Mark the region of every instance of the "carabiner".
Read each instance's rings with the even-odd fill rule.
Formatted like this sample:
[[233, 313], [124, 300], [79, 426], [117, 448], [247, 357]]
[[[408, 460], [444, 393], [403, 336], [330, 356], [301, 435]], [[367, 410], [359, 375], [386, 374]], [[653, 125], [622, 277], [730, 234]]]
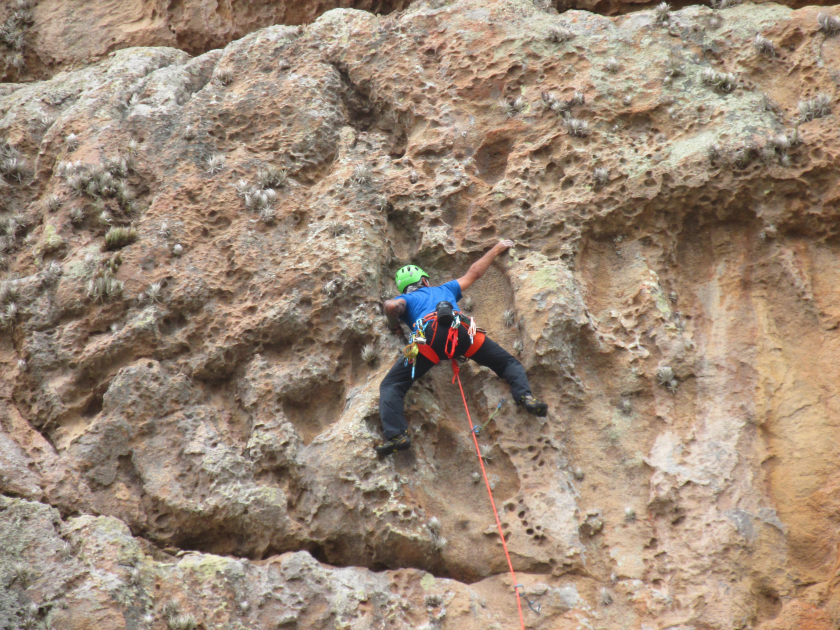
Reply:
[[[531, 610], [537, 614], [540, 614], [541, 604], [530, 601], [525, 595], [525, 587], [521, 584], [517, 584], [515, 587], [515, 591], [522, 587], [522, 595]], [[533, 606], [536, 605], [536, 608]]]

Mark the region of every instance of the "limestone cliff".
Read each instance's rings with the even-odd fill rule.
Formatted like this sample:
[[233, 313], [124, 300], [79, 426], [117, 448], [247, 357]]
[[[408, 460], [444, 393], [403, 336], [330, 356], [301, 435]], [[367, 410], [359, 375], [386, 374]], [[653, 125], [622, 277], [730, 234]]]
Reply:
[[[831, 629], [839, 624], [837, 508], [840, 498], [838, 403], [840, 301], [837, 88], [840, 65], [840, 23], [833, 11], [773, 4], [647, 9], [612, 17], [518, 0], [421, 1], [407, 5], [307, 11], [301, 25], [260, 26], [260, 2], [236, 28], [191, 16], [196, 38], [119, 40], [179, 46], [122, 48], [91, 64], [101, 29], [79, 48], [55, 42], [68, 65], [49, 79], [0, 85], [0, 537], [0, 627], [85, 628], [516, 628], [516, 601], [460, 398], [442, 365], [408, 394], [413, 450], [380, 462], [371, 450], [379, 435], [378, 386], [404, 343], [384, 326], [379, 303], [394, 294], [393, 271], [412, 260], [441, 282], [456, 276], [501, 237], [518, 243], [469, 292], [465, 306], [499, 343], [519, 354], [537, 393], [552, 409], [543, 421], [507, 404], [479, 437], [526, 608], [529, 629]], [[508, 388], [492, 373], [468, 362], [461, 371], [471, 411], [482, 423]], [[54, 0], [57, 15], [73, 5]]]

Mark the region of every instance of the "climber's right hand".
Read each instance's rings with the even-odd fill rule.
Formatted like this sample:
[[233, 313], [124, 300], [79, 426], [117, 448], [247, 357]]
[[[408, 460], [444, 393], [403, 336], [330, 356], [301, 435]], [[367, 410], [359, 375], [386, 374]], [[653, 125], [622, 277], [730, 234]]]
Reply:
[[406, 344], [408, 343], [408, 339], [402, 326], [392, 327], [389, 324], [388, 331], [393, 335], [399, 339], [401, 343]]

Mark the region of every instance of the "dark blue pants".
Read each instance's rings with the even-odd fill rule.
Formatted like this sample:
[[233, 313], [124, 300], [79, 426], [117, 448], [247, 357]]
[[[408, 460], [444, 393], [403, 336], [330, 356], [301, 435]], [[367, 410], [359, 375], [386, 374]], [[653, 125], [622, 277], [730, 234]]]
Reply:
[[[380, 414], [385, 440], [407, 430], [408, 425], [404, 415], [404, 398], [412, 384], [436, 365], [422, 355], [418, 355], [415, 361], [414, 377], [412, 380], [412, 365], [405, 366], [404, 358], [400, 357], [380, 384]], [[509, 384], [514, 401], [531, 394], [529, 383], [523, 367], [518, 360], [487, 336], [481, 348], [470, 358], [480, 365], [488, 367]], [[448, 364], [444, 351], [447, 329], [441, 326], [438, 332], [431, 341], [431, 346], [441, 359], [441, 364]], [[455, 356], [463, 356], [471, 344], [466, 329], [462, 326], [459, 330], [459, 339]], [[431, 337], [431, 325], [426, 335]]]

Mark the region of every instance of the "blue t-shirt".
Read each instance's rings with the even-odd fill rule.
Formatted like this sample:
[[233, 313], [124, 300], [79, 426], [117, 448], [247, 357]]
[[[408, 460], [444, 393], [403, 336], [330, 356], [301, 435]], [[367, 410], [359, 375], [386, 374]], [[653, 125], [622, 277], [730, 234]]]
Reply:
[[411, 328], [415, 321], [434, 311], [438, 303], [445, 300], [456, 306], [462, 295], [461, 287], [456, 279], [436, 287], [423, 287], [409, 294], [402, 294], [393, 299], [403, 299], [406, 303], [406, 312], [399, 318]]

